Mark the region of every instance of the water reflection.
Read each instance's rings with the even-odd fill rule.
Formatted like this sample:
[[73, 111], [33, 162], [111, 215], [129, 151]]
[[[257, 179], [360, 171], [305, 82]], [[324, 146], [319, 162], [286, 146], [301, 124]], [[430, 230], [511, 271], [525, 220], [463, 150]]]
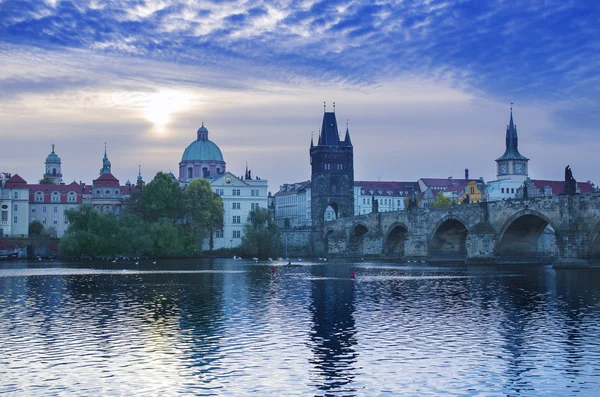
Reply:
[[355, 336], [356, 332], [354, 317], [354, 281], [349, 274], [346, 267], [330, 266], [314, 266], [312, 270], [311, 300], [312, 326], [310, 337], [311, 341], [310, 346], [314, 356], [309, 360], [314, 369], [311, 372], [311, 382], [319, 391], [318, 395], [353, 395], [357, 389], [352, 385], [355, 375], [355, 366], [357, 355], [354, 347], [357, 343]]
[[40, 263], [1, 265], [0, 276], [0, 394], [35, 395], [316, 395], [320, 396], [397, 395], [433, 396], [446, 395], [534, 395], [591, 396], [600, 388], [600, 272], [556, 270], [541, 266], [526, 267], [406, 266], [377, 263], [306, 263], [297, 267], [226, 260], [171, 261], [155, 266], [127, 267], [123, 265]]

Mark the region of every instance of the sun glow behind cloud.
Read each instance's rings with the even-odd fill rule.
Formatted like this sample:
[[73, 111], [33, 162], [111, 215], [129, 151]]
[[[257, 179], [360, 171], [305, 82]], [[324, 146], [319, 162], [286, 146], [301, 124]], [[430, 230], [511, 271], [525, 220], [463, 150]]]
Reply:
[[183, 112], [189, 109], [193, 101], [193, 95], [185, 92], [169, 89], [164, 89], [149, 95], [144, 99], [143, 110], [143, 117], [148, 121], [152, 123], [154, 132], [160, 135], [165, 134], [167, 125], [172, 119], [173, 114], [179, 112]]

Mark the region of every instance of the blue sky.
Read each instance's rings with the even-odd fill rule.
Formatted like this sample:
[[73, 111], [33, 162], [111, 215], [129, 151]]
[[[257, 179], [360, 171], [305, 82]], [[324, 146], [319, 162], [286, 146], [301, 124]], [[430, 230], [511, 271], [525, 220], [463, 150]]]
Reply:
[[599, 182], [596, 157], [600, 146], [600, 2], [555, 0], [417, 1], [262, 1], [126, 0], [34, 1], [0, 0], [0, 132], [4, 144], [15, 149], [3, 152], [0, 171], [17, 172], [32, 183], [42, 176], [43, 162], [53, 141], [63, 162], [64, 179], [90, 182], [98, 174], [106, 141], [115, 176], [123, 181], [136, 176], [139, 162], [147, 180], [158, 170], [176, 171], [185, 146], [191, 142], [203, 120], [210, 131], [209, 138], [220, 146], [230, 171], [241, 175], [247, 161], [254, 174], [269, 180], [272, 192], [281, 184], [310, 178], [308, 151], [311, 133], [319, 132], [324, 102], [335, 102], [339, 125], [348, 122], [355, 149], [355, 180], [414, 180], [420, 177], [460, 176], [469, 167], [472, 176], [495, 177], [494, 160], [502, 154], [511, 101], [519, 133], [521, 152], [530, 158], [530, 176], [539, 179], [561, 179], [565, 165], [570, 164], [576, 179]]

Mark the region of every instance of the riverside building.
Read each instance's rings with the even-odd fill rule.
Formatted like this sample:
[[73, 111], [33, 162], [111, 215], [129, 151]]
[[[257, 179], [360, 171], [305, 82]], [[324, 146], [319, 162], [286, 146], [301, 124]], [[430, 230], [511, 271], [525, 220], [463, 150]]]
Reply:
[[[209, 130], [203, 125], [198, 129], [196, 138], [184, 151], [179, 167], [179, 181], [183, 189], [194, 179], [203, 178], [209, 182], [214, 192], [221, 196], [224, 208], [224, 226], [222, 230], [216, 230], [213, 235], [214, 249], [238, 247], [241, 243], [244, 232], [244, 226], [247, 222], [250, 211], [256, 208], [268, 208], [268, 181], [257, 177], [253, 177], [251, 171], [246, 168], [245, 175], [239, 177], [228, 171], [220, 148], [208, 138]], [[208, 249], [208, 238], [204, 245], [203, 249]]]

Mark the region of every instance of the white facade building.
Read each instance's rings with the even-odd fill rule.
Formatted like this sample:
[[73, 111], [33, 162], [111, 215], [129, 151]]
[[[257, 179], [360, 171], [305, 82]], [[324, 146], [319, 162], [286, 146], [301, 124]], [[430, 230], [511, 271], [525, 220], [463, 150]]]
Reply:
[[0, 236], [7, 237], [27, 237], [29, 228], [28, 216], [29, 206], [29, 189], [27, 188], [26, 181], [22, 179], [19, 175], [15, 175], [7, 179], [4, 184], [0, 188]]
[[275, 216], [275, 220], [279, 227], [283, 228], [287, 227], [294, 228], [310, 227], [312, 225], [310, 213], [311, 213], [311, 192], [310, 181], [301, 182], [281, 185], [279, 190], [274, 196]]
[[[240, 246], [244, 232], [244, 226], [248, 220], [249, 213], [256, 208], [267, 208], [268, 184], [266, 180], [258, 179], [241, 179], [229, 172], [220, 175], [215, 179], [209, 181], [214, 192], [221, 196], [224, 208], [224, 225], [223, 230], [215, 231], [213, 238], [214, 244], [214, 249], [227, 248], [231, 248]], [[204, 243], [204, 249], [209, 249], [208, 241]]]

